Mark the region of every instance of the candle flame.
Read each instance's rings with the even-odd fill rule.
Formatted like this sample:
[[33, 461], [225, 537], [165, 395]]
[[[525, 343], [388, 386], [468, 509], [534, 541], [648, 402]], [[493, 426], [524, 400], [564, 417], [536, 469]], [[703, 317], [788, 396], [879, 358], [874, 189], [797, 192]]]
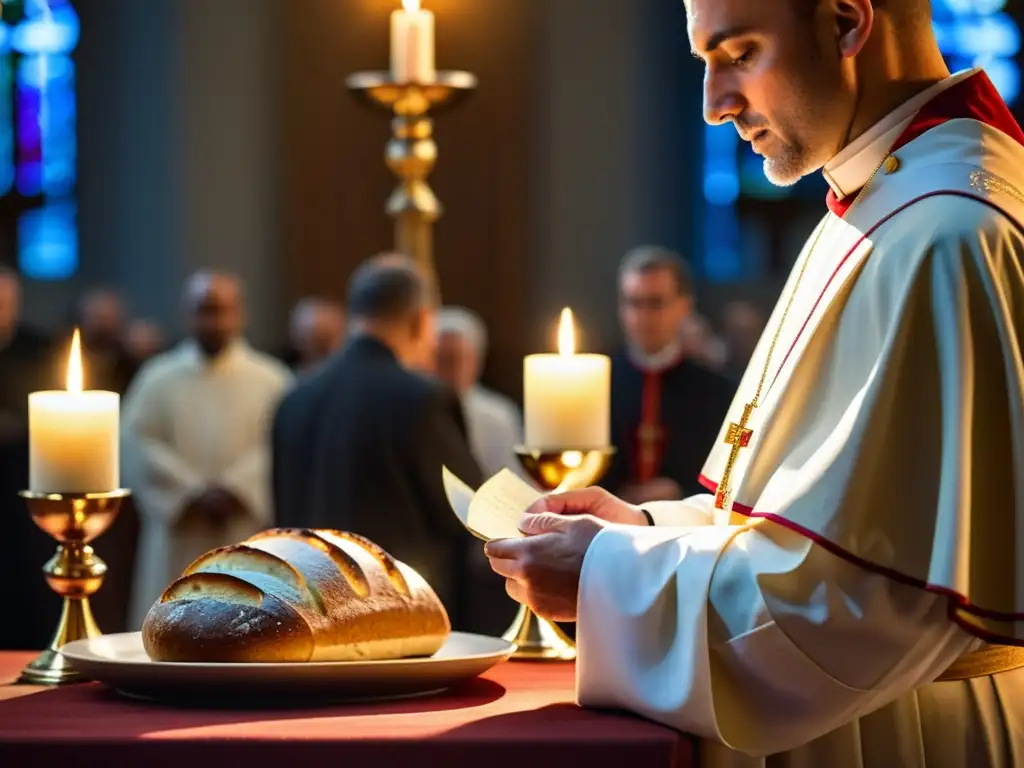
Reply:
[[419, 12], [420, 8], [420, 0], [402, 0], [402, 4], [404, 9], [406, 13], [415, 13]]
[[66, 389], [70, 392], [82, 392], [83, 388], [83, 375], [81, 355], [81, 346], [79, 329], [75, 328], [68, 360], [66, 383]]
[[558, 332], [558, 351], [561, 356], [572, 356], [575, 352], [575, 334], [573, 317], [571, 309], [567, 307], [562, 310]]

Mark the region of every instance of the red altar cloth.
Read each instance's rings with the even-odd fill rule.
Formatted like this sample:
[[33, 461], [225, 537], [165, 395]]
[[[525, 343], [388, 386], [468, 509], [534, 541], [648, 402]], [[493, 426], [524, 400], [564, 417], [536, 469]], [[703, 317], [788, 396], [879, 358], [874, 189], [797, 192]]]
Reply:
[[0, 654], [0, 766], [12, 768], [55, 765], [92, 766], [138, 765], [144, 768], [224, 768], [232, 764], [248, 768], [282, 768], [354, 766], [369, 768], [401, 767], [562, 768], [612, 765], [633, 768], [690, 768], [695, 762], [695, 750], [690, 740], [664, 727], [626, 715], [582, 710], [573, 704], [573, 665], [507, 662], [459, 689], [421, 699], [311, 709], [230, 711], [181, 709], [131, 701], [94, 682], [49, 690], [9, 685], [32, 654], [4, 652]]

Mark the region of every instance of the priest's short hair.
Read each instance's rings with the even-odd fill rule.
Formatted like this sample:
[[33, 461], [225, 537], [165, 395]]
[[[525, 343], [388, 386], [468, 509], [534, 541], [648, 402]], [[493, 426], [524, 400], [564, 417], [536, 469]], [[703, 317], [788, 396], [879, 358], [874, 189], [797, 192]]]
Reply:
[[621, 260], [619, 270], [619, 281], [624, 275], [640, 272], [646, 272], [662, 269], [669, 271], [674, 277], [680, 295], [689, 296], [693, 294], [693, 281], [692, 270], [686, 259], [678, 253], [662, 246], [652, 245], [643, 245], [631, 249]]
[[428, 281], [413, 259], [400, 253], [384, 253], [366, 260], [357, 267], [349, 280], [346, 304], [350, 318], [356, 319], [386, 321], [399, 320], [408, 316], [430, 303], [430, 291]]

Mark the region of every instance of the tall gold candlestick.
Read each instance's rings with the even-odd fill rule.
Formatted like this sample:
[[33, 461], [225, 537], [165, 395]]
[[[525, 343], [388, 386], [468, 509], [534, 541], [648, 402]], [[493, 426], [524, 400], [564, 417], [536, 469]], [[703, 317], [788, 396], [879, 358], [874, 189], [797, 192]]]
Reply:
[[477, 86], [476, 77], [468, 72], [448, 71], [438, 73], [432, 82], [397, 82], [388, 72], [362, 72], [351, 75], [347, 80], [347, 87], [369, 105], [392, 112], [392, 136], [385, 149], [386, 166], [399, 178], [399, 184], [386, 203], [386, 213], [394, 219], [394, 249], [414, 259], [432, 282], [439, 298], [439, 285], [433, 253], [433, 226], [443, 213], [442, 205], [426, 181], [437, 160], [438, 149], [433, 137], [433, 123], [429, 115], [459, 102]]

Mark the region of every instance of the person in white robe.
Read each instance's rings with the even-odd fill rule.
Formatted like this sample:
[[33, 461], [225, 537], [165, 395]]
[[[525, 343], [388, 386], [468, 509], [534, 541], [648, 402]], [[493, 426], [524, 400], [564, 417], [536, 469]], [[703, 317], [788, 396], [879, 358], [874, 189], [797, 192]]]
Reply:
[[949, 74], [935, 44], [926, 2], [687, 0], [691, 45], [706, 65], [705, 112], [711, 122], [731, 121], [764, 157], [768, 178], [785, 184], [824, 166], [830, 209], [802, 252], [752, 359], [702, 474], [708, 494], [636, 508], [596, 488], [546, 497], [523, 519], [524, 538], [488, 543], [487, 554], [511, 595], [550, 619], [578, 621], [577, 698], [582, 706], [627, 709], [697, 737], [702, 765], [950, 768], [1024, 765], [1024, 466], [1024, 135], [984, 71]]
[[235, 278], [222, 274], [201, 271], [187, 283], [185, 299], [191, 325], [191, 338], [145, 363], [126, 395], [122, 418], [124, 474], [139, 507], [141, 528], [129, 626], [139, 628], [146, 614], [172, 580], [180, 576], [196, 557], [213, 548], [238, 542], [273, 524], [269, 469], [269, 424], [277, 404], [292, 378], [283, 364], [251, 348], [241, 336], [244, 315], [241, 286]]
[[488, 338], [486, 327], [478, 315], [465, 307], [443, 307], [437, 315], [437, 353], [436, 372], [438, 377], [454, 389], [460, 397], [466, 419], [470, 447], [486, 478], [506, 467], [518, 473], [521, 468], [515, 453], [516, 446], [521, 444], [523, 425], [520, 411], [511, 399], [483, 385], [480, 380], [487, 351]]

